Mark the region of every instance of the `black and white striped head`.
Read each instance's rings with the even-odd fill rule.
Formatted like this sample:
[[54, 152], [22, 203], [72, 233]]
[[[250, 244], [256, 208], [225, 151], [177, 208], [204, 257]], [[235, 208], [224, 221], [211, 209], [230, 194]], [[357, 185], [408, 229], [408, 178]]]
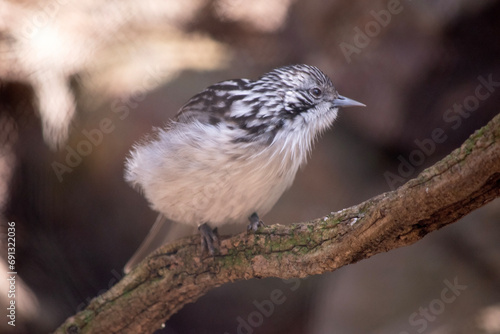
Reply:
[[364, 104], [351, 100], [339, 95], [330, 79], [320, 70], [316, 67], [308, 65], [293, 65], [276, 69], [264, 75], [256, 82], [255, 86], [265, 87], [275, 93], [278, 97], [277, 102], [281, 104], [282, 108], [278, 110], [283, 117], [300, 115], [302, 113], [313, 112], [317, 109], [330, 109], [349, 106], [364, 106]]
[[255, 81], [244, 79], [229, 80], [211, 86], [192, 98], [181, 110], [177, 117], [180, 122], [196, 119], [216, 126], [222, 123], [236, 130], [240, 130], [236, 141], [247, 142], [262, 140], [271, 143], [279, 132], [304, 129], [314, 137], [333, 123], [337, 115], [338, 107], [363, 106], [365, 105], [339, 95], [330, 79], [316, 67], [308, 65], [293, 65], [275, 69], [265, 74]]

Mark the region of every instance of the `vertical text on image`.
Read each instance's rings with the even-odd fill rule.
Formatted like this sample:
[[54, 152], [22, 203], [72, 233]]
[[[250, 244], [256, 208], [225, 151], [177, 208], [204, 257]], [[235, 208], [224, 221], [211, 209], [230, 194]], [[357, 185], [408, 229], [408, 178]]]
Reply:
[[6, 323], [11, 326], [15, 326], [16, 316], [16, 274], [17, 276], [16, 267], [16, 260], [15, 256], [16, 250], [16, 233], [15, 222], [8, 222], [7, 235], [7, 258], [8, 270], [7, 274], [8, 288], [7, 296], [9, 301], [7, 309], [7, 318], [10, 320]]

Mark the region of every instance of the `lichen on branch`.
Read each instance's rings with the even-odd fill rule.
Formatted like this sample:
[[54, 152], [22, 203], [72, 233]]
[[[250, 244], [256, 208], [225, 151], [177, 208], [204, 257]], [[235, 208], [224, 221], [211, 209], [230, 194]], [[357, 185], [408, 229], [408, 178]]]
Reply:
[[276, 225], [261, 228], [254, 234], [242, 233], [234, 236], [222, 238], [219, 253], [213, 257], [200, 255], [198, 236], [189, 237], [161, 247], [149, 256], [112, 288], [104, 294], [93, 299], [86, 309], [66, 320], [54, 333], [151, 333], [160, 328], [162, 323], [186, 304], [194, 301], [211, 289], [231, 281], [254, 278], [273, 277], [302, 277], [325, 273], [380, 253], [415, 243], [429, 233], [453, 222], [500, 196], [500, 115], [496, 115], [485, 127], [477, 131], [456, 150], [396, 190], [382, 194], [357, 205], [309, 222], [292, 224], [288, 226]]

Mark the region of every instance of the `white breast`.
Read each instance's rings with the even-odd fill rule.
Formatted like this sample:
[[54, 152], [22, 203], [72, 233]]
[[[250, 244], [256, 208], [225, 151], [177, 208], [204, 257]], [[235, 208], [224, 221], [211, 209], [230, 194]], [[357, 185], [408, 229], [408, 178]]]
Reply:
[[213, 227], [229, 223], [246, 223], [249, 216], [254, 212], [262, 216], [271, 209], [283, 193], [292, 183], [299, 166], [305, 161], [310, 143], [306, 147], [298, 148], [304, 145], [292, 141], [300, 140], [299, 136], [276, 137], [272, 145], [229, 144], [235, 133], [230, 134], [230, 130], [190, 123], [177, 125], [173, 130], [160, 132], [159, 140], [137, 147], [127, 162], [126, 177], [128, 181], [140, 187], [153, 208], [162, 213], [168, 218], [181, 223], [197, 225], [207, 222]]

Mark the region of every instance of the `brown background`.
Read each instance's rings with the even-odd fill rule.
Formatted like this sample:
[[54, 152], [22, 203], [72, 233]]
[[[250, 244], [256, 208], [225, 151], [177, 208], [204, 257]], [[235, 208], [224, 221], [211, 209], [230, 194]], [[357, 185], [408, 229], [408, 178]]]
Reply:
[[[40, 333], [50, 331], [119, 279], [122, 267], [144, 237], [156, 217], [143, 198], [123, 181], [123, 162], [131, 145], [154, 127], [163, 125], [186, 100], [213, 82], [240, 77], [256, 78], [275, 67], [296, 63], [316, 65], [329, 75], [341, 94], [365, 103], [368, 107], [343, 110], [336, 124], [319, 140], [307, 166], [298, 173], [296, 182], [264, 220], [268, 223], [288, 223], [315, 218], [358, 203], [391, 188], [384, 175], [388, 172], [397, 175], [401, 159], [408, 160], [419, 149], [415, 142], [430, 138], [434, 129], [442, 129], [447, 139], [436, 146], [405, 179], [439, 160], [495, 115], [500, 101], [500, 86], [457, 126], [443, 118], [448, 109], [471, 98], [482, 77], [500, 81], [500, 1], [341, 1], [304, 0], [127, 2], [58, 2], [54, 0], [35, 3], [7, 2], [0, 14], [0, 111], [2, 224], [15, 220], [17, 228], [17, 276], [36, 297], [26, 300], [18, 298], [18, 332]], [[253, 280], [222, 286], [184, 308], [167, 322], [163, 333], [238, 333], [239, 319], [254, 319], [253, 333], [500, 333], [500, 325], [490, 319], [500, 319], [500, 204], [497, 200], [453, 225], [431, 235], [415, 245], [377, 256], [329, 274], [289, 283], [276, 279]], [[40, 96], [32, 77], [45, 79], [45, 72], [57, 71], [66, 80], [77, 109], [68, 140], [55, 152], [43, 139], [41, 122], [37, 112]], [[277, 288], [286, 299], [259, 322], [256, 304], [269, 299]], [[441, 292], [454, 280], [465, 286], [451, 303], [443, 303]], [[70, 167], [65, 159], [72, 150], [88, 153]], [[54, 27], [56, 43], [32, 31]], [[89, 147], [87, 134], [104, 125], [103, 131]], [[58, 177], [53, 163], [65, 165], [72, 169]], [[341, 49], [348, 44], [358, 50], [347, 57]], [[231, 227], [222, 233], [241, 232], [244, 227]], [[0, 324], [2, 331], [12, 330], [3, 319]], [[55, 88], [48, 92], [60, 97], [61, 93]]]

